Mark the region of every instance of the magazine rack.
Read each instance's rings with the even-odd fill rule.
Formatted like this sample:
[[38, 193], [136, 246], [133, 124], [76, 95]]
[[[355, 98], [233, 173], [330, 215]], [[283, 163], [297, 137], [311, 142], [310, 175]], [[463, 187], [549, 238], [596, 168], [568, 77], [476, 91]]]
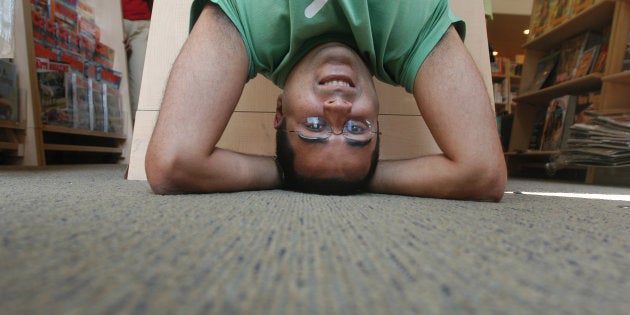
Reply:
[[[526, 55], [521, 84], [521, 94], [515, 99], [516, 105], [509, 151], [506, 156], [512, 172], [518, 172], [521, 167], [544, 168], [550, 157], [558, 153], [558, 151], [543, 151], [529, 148], [532, 140], [536, 122], [536, 113], [546, 109], [551, 100], [567, 95], [593, 91], [600, 91], [598, 106], [600, 110], [625, 109], [630, 111], [630, 106], [627, 100], [630, 96], [630, 71], [622, 71], [622, 64], [626, 51], [630, 29], [630, 2], [622, 0], [600, 0], [596, 1], [581, 1], [589, 5], [576, 14], [570, 16], [529, 41], [525, 45]], [[581, 33], [592, 30], [601, 30], [610, 26], [610, 34], [608, 40], [608, 49], [603, 72], [592, 73], [556, 84], [527, 92], [528, 87], [537, 75], [537, 67], [542, 60], [564, 42]], [[628, 185], [630, 181], [630, 168], [605, 168], [587, 167], [585, 179], [586, 183]]]
[[[148, 143], [160, 109], [161, 99], [170, 69], [188, 33], [190, 0], [184, 1], [155, 1], [154, 6], [143, 79], [138, 108], [136, 115], [128, 179], [137, 180], [146, 180], [144, 161]], [[238, 105], [218, 146], [252, 154], [273, 155], [275, 150], [273, 120], [277, 95], [281, 92], [269, 81], [259, 76], [248, 83]], [[405, 92], [402, 88], [392, 87], [375, 81], [381, 104], [388, 104], [381, 107], [379, 122], [382, 129], [389, 131], [383, 134], [381, 144], [381, 157], [385, 159], [402, 158], [440, 152], [420, 115], [413, 96]], [[456, 15], [465, 19], [467, 24], [466, 44], [483, 76], [490, 96], [492, 92], [492, 87], [483, 1], [451, 0], [451, 5]]]
[[116, 54], [113, 69], [122, 73], [123, 80], [120, 87], [122, 119], [123, 123], [122, 130], [116, 133], [86, 130], [42, 124], [40, 97], [33, 40], [30, 0], [15, 0], [15, 57], [13, 61], [17, 69], [19, 93], [19, 123], [0, 122], [0, 136], [5, 135], [0, 144], [0, 151], [4, 151], [3, 156], [12, 158], [11, 164], [34, 166], [44, 166], [49, 155], [70, 153], [78, 157], [71, 158], [77, 163], [87, 162], [83, 157], [100, 161], [128, 163], [131, 133], [131, 120], [126, 78], [126, 59], [123, 41], [122, 16], [120, 1], [92, 1], [96, 23], [101, 29], [101, 41], [115, 50]]

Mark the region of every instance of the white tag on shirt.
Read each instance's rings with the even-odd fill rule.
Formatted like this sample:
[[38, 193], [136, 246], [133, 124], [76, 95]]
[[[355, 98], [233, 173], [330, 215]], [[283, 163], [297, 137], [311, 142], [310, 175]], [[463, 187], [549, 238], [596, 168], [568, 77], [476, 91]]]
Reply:
[[315, 16], [323, 7], [328, 1], [329, 0], [314, 0], [305, 10], [305, 16], [310, 19], [311, 18]]

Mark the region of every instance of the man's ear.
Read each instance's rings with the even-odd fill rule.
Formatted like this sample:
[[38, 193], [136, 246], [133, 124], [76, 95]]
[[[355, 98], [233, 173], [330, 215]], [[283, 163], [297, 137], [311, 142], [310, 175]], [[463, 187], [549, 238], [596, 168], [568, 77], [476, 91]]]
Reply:
[[276, 109], [276, 114], [274, 120], [274, 128], [276, 129], [280, 128], [282, 121], [283, 117], [282, 104], [282, 94], [280, 94], [279, 96], [278, 94]]

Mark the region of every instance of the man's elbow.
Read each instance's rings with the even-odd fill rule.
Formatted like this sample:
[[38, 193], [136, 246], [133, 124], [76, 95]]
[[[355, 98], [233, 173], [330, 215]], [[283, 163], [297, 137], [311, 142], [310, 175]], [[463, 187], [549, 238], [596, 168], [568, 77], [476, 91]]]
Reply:
[[145, 160], [145, 168], [148, 182], [154, 193], [162, 195], [183, 193], [179, 188], [179, 184], [176, 179], [177, 168], [176, 163], [174, 158], [168, 158], [163, 155], [155, 155], [148, 153]]
[[483, 167], [475, 172], [473, 180], [475, 184], [471, 186], [473, 190], [474, 199], [485, 201], [499, 202], [503, 197], [507, 181], [507, 172], [505, 166], [502, 162], [497, 165], [494, 165]]

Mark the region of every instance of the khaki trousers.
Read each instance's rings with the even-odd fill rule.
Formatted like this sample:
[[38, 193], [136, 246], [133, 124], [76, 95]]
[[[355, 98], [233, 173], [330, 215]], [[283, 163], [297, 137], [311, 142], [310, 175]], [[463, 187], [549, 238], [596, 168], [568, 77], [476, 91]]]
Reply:
[[131, 51], [128, 57], [128, 67], [129, 89], [131, 105], [132, 115], [135, 119], [135, 113], [138, 106], [138, 102], [142, 79], [143, 70], [147, 46], [148, 34], [149, 34], [150, 22], [149, 20], [131, 20], [123, 19], [124, 34], [129, 41], [131, 47]]

